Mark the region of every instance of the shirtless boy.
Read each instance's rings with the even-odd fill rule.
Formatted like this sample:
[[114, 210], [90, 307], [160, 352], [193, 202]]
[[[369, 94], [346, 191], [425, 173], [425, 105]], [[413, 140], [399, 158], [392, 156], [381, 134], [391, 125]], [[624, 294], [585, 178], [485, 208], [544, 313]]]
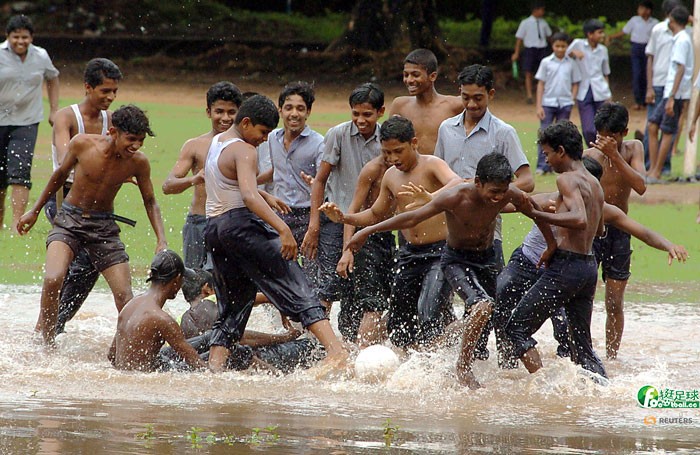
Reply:
[[194, 268], [202, 268], [206, 261], [206, 254], [204, 240], [204, 231], [206, 223], [205, 211], [206, 195], [204, 180], [204, 164], [209, 147], [214, 136], [228, 130], [231, 126], [242, 101], [241, 91], [233, 84], [223, 80], [211, 86], [206, 95], [207, 106], [206, 113], [211, 122], [212, 127], [210, 131], [200, 136], [187, 140], [183, 146], [178, 159], [162, 186], [163, 194], [179, 194], [194, 186], [194, 192], [188, 215], [182, 231], [183, 239], [183, 255], [186, 266]]
[[[493, 243], [496, 218], [502, 208], [511, 203], [528, 210], [531, 208], [526, 194], [510, 183], [514, 178], [507, 157], [495, 152], [485, 156], [479, 161], [473, 182], [461, 183], [452, 188], [447, 188], [440, 192], [427, 204], [415, 210], [405, 212], [356, 233], [348, 245], [349, 249], [356, 250], [361, 247], [368, 235], [378, 232], [401, 228], [409, 230], [439, 216], [445, 216], [447, 227], [447, 244], [442, 252], [441, 267], [449, 283], [465, 302], [465, 322], [457, 368], [458, 383], [473, 388], [481, 387], [471, 371], [476, 344], [491, 315], [498, 271], [497, 258]], [[551, 248], [543, 255], [542, 261], [546, 261], [555, 248], [554, 238], [547, 224], [536, 221], [541, 227]]]
[[206, 206], [207, 224], [205, 235], [207, 250], [212, 256], [214, 267], [213, 271], [220, 316], [212, 332], [209, 366], [214, 371], [223, 371], [231, 351], [242, 336], [253, 305], [258, 287], [283, 314], [293, 320], [300, 321], [325, 347], [327, 354], [324, 366], [328, 369], [344, 367], [349, 354], [331, 328], [324, 308], [312, 292], [308, 281], [296, 260], [297, 244], [289, 227], [276, 215], [258, 192], [257, 181], [258, 160], [256, 147], [263, 143], [279, 121], [279, 113], [273, 102], [264, 96], [256, 95], [243, 102], [230, 130], [214, 137], [205, 164]]
[[460, 97], [439, 94], [434, 86], [438, 76], [438, 60], [432, 51], [425, 49], [416, 49], [409, 53], [404, 60], [403, 81], [409, 91], [409, 96], [401, 96], [394, 99], [389, 109], [389, 116], [399, 115], [408, 119], [413, 123], [418, 141], [418, 153], [433, 155], [437, 140], [439, 127], [441, 122], [460, 113], [463, 109]]
[[164, 302], [175, 298], [183, 283], [183, 279], [190, 278], [195, 274], [191, 269], [185, 268], [181, 258], [172, 250], [165, 250], [158, 253], [152, 261], [147, 282], [150, 282], [150, 288], [144, 293], [130, 300], [121, 311], [118, 318], [116, 333], [108, 354], [108, 358], [114, 367], [121, 370], [157, 371], [164, 367], [159, 360], [159, 352], [163, 345], [167, 342], [179, 356], [193, 369], [206, 369], [206, 364], [191, 345], [187, 343], [184, 334], [175, 320], [163, 310]]
[[[600, 183], [604, 190], [605, 202], [618, 207], [627, 214], [629, 197], [632, 190], [641, 195], [646, 191], [643, 144], [637, 140], [623, 140], [627, 133], [628, 115], [627, 109], [619, 103], [605, 103], [597, 112], [594, 121], [597, 132], [596, 141], [590, 144], [591, 148], [584, 151], [584, 155], [592, 157], [602, 165], [603, 173]], [[606, 226], [606, 236], [594, 240], [594, 252], [603, 272], [603, 279], [606, 284], [606, 293], [605, 300], [607, 316], [606, 323], [606, 353], [609, 360], [616, 359], [620, 345], [624, 326], [624, 293], [630, 273], [630, 262], [631, 256], [630, 235], [612, 226]]]
[[50, 197], [60, 190], [73, 169], [75, 173], [73, 185], [55, 219], [53, 228], [47, 237], [47, 252], [40, 310], [37, 326], [46, 344], [54, 344], [60, 291], [70, 263], [81, 247], [86, 249], [94, 266], [105, 278], [112, 292], [118, 312], [132, 298], [131, 279], [128, 258], [123, 244], [119, 238], [119, 228], [114, 220], [124, 219], [113, 213], [114, 199], [124, 183], [135, 178], [141, 194], [148, 217], [157, 238], [156, 252], [167, 247], [160, 210], [154, 195], [148, 158], [138, 149], [143, 145], [146, 134], [153, 135], [146, 114], [136, 106], [126, 105], [114, 112], [108, 136], [88, 134], [78, 135], [71, 140], [67, 154], [60, 166], [51, 176], [48, 183], [31, 210], [21, 217], [16, 228], [21, 235], [26, 234], [36, 222], [38, 215]]
[[[390, 298], [387, 326], [389, 337], [394, 345], [401, 347], [426, 345], [444, 332], [445, 327], [455, 319], [449, 300], [450, 290], [440, 268], [440, 259], [447, 233], [444, 214], [437, 215], [401, 231], [406, 241], [399, 249], [397, 269]], [[394, 115], [383, 124], [380, 131], [381, 146], [384, 158], [391, 166], [382, 177], [379, 195], [371, 207], [356, 214], [343, 213], [339, 207], [332, 203], [325, 203], [320, 209], [333, 221], [357, 226], [370, 226], [393, 215], [411, 210], [413, 201], [412, 196], [402, 194], [409, 183], [421, 186], [428, 192], [434, 192], [448, 185], [456, 185], [461, 181], [457, 175], [449, 169], [445, 162], [433, 156], [419, 154], [417, 150], [418, 143], [410, 120]], [[365, 240], [374, 232], [367, 229], [360, 230]]]
[[555, 231], [557, 248], [544, 272], [517, 305], [505, 328], [505, 333], [513, 344], [515, 357], [520, 358], [529, 372], [534, 373], [543, 366], [532, 335], [540, 328], [544, 321], [552, 316], [563, 305], [569, 322], [571, 359], [585, 369], [604, 377], [606, 373], [601, 361], [593, 350], [590, 332], [590, 324], [597, 279], [597, 265], [592, 249], [594, 237], [602, 234], [604, 229], [603, 216], [604, 195], [602, 187], [596, 178], [586, 170], [581, 160], [583, 151], [581, 135], [575, 125], [569, 121], [561, 121], [540, 132], [539, 139], [548, 163], [559, 175], [557, 179], [558, 197], [555, 203], [555, 213], [550, 213], [535, 208], [529, 215], [536, 221], [543, 221], [559, 227]]
[[[111, 111], [107, 110], [116, 97], [122, 74], [118, 66], [106, 58], [94, 58], [87, 63], [84, 74], [85, 97], [82, 102], [60, 109], [56, 114], [53, 128], [52, 151], [53, 169], [56, 170], [67, 154], [70, 140], [78, 134], [96, 134], [107, 135], [111, 124]], [[61, 289], [58, 320], [56, 332], [62, 334], [65, 325], [79, 310], [100, 276], [94, 267], [85, 249], [81, 248], [72, 262]], [[57, 211], [71, 187], [73, 180], [72, 172], [63, 187], [63, 191], [59, 191], [46, 203], [45, 212], [52, 225]]]

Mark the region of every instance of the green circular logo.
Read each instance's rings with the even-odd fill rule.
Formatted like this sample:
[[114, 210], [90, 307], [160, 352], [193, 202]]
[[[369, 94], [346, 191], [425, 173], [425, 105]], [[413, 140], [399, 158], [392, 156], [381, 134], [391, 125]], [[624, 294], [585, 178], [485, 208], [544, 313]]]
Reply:
[[651, 407], [655, 407], [658, 402], [659, 393], [655, 386], [647, 385], [640, 388], [638, 392], [637, 397], [639, 404], [643, 407], [647, 408]]

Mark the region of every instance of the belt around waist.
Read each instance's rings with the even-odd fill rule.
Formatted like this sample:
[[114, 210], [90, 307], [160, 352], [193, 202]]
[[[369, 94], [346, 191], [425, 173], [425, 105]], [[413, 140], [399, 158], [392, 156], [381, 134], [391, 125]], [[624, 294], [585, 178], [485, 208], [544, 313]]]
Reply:
[[592, 260], [595, 260], [595, 256], [592, 254], [586, 254], [574, 252], [566, 250], [557, 249], [554, 254], [554, 258], [555, 257], [566, 259]]
[[133, 227], [136, 225], [136, 221], [110, 212], [88, 211], [64, 202], [61, 208], [68, 213], [75, 214], [80, 216], [85, 219], [106, 220], [112, 220], [121, 222], [129, 225]]

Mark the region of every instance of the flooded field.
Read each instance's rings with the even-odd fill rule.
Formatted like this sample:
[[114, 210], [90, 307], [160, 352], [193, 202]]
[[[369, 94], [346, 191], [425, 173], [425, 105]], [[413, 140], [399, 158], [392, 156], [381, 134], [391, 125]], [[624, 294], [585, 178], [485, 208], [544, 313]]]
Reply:
[[[477, 362], [474, 369], [484, 388], [473, 392], [456, 386], [452, 371], [456, 350], [433, 354], [413, 353], [385, 383], [371, 385], [355, 379], [317, 381], [304, 371], [281, 377], [244, 372], [212, 373], [126, 373], [113, 370], [105, 357], [116, 322], [116, 310], [109, 294], [96, 291], [63, 335], [58, 336], [56, 352], [48, 353], [34, 341], [33, 328], [38, 311], [40, 288], [0, 286], [0, 381], [0, 453], [151, 453], [164, 454], [190, 452], [213, 453], [420, 453], [696, 453], [700, 438], [700, 412], [696, 409], [650, 409], [639, 406], [637, 392], [646, 385], [679, 391], [700, 390], [700, 290], [689, 290], [688, 303], [657, 302], [658, 290], [649, 288], [648, 300], [627, 304], [625, 333], [618, 361], [605, 363], [611, 382], [607, 387], [591, 383], [566, 359], [557, 359], [549, 323], [536, 335], [546, 368], [531, 376], [522, 368], [508, 371], [498, 370], [495, 358]], [[276, 330], [275, 312], [265, 306], [255, 309], [250, 327], [265, 331]], [[604, 314], [602, 302], [596, 302], [593, 324], [594, 347], [604, 355]], [[188, 307], [181, 298], [165, 306], [176, 317]]]

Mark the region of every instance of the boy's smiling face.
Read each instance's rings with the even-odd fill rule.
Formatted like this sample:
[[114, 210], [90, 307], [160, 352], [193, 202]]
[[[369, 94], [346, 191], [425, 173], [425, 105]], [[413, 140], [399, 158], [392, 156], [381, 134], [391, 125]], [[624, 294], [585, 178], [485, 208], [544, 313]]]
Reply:
[[430, 73], [429, 75], [425, 67], [412, 63], [408, 62], [404, 64], [403, 75], [403, 82], [408, 89], [409, 95], [414, 96], [429, 91], [432, 87], [437, 77], [437, 72]]
[[495, 89], [487, 90], [486, 87], [475, 84], [466, 84], [460, 86], [460, 96], [468, 118], [476, 121], [480, 120], [485, 114], [491, 100], [495, 93]]
[[352, 106], [351, 111], [352, 121], [356, 126], [362, 136], [366, 139], [368, 139], [374, 134], [378, 120], [383, 114], [385, 109], [382, 105], [381, 109], [377, 109], [369, 103], [359, 103]]

